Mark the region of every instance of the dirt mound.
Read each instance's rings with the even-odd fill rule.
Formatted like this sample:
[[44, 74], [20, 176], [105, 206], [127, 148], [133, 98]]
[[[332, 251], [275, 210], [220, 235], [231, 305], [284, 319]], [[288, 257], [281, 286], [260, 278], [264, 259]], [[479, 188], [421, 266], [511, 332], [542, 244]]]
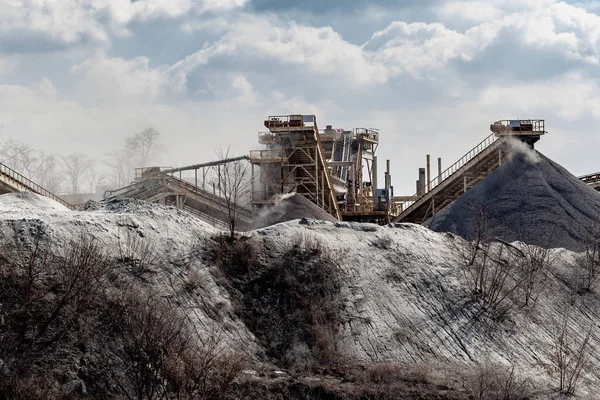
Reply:
[[590, 240], [600, 220], [600, 195], [562, 167], [535, 150], [527, 149], [514, 153], [511, 159], [427, 222], [427, 226], [434, 231], [455, 233], [466, 238], [474, 238], [479, 224], [485, 222], [487, 233], [508, 242], [519, 241], [544, 246], [561, 247], [580, 252], [585, 248], [585, 242]]
[[284, 196], [274, 205], [265, 209], [255, 220], [251, 229], [258, 229], [270, 226], [279, 223], [301, 218], [314, 219], [333, 222], [338, 221], [334, 217], [301, 195], [295, 193]]

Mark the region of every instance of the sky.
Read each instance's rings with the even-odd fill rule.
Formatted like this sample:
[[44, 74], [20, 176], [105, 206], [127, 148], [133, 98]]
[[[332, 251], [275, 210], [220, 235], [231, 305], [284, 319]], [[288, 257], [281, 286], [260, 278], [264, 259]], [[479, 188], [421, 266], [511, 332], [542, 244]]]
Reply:
[[489, 125], [498, 119], [545, 118], [547, 133], [535, 147], [576, 175], [600, 171], [598, 125], [600, 120], [600, 1], [505, 0], [149, 0], [0, 0], [0, 131], [3, 137], [13, 138], [50, 153], [64, 154], [83, 152], [98, 160], [122, 144], [123, 139], [151, 126], [161, 133], [167, 149], [159, 163], [177, 167], [214, 160], [216, 148], [231, 146], [231, 153], [242, 154], [258, 148], [257, 135], [269, 115], [314, 114], [321, 129], [328, 125], [348, 129], [364, 127], [380, 129], [379, 169], [383, 171], [383, 160], [391, 159], [395, 195], [413, 195], [419, 167], [424, 167], [426, 154], [442, 158], [445, 168], [489, 135]]

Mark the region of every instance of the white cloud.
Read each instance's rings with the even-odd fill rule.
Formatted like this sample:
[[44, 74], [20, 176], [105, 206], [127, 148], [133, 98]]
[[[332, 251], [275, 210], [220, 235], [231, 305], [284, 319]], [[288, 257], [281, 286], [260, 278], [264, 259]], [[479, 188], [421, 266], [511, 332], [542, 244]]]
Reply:
[[108, 58], [103, 54], [99, 54], [80, 63], [71, 68], [71, 75], [78, 79], [78, 89], [85, 94], [90, 94], [92, 101], [130, 101], [135, 98], [144, 101], [150, 101], [158, 99], [162, 94], [183, 91], [186, 82], [180, 76], [172, 74], [167, 66], [151, 67], [149, 59], [145, 57], [137, 57], [129, 60], [121, 58]]
[[442, 3], [436, 11], [437, 15], [446, 21], [458, 19], [470, 22], [482, 22], [491, 20], [500, 17], [502, 13], [497, 3], [486, 1], [459, 0]]
[[493, 84], [481, 92], [480, 103], [489, 108], [495, 107], [518, 113], [519, 115], [528, 114], [522, 118], [535, 117], [539, 114], [558, 117], [565, 120], [573, 121], [584, 117], [588, 114], [600, 120], [600, 82], [596, 79], [578, 72], [568, 72], [559, 77], [554, 77], [543, 81], [527, 83], [520, 82]]
[[238, 75], [233, 79], [232, 84], [232, 88], [238, 92], [237, 97], [238, 101], [242, 103], [249, 104], [255, 103], [257, 100], [253, 85], [248, 81], [246, 77], [242, 75]]
[[408, 73], [413, 76], [421, 76], [423, 72], [442, 69], [450, 61], [454, 59], [470, 60], [486, 43], [479, 45], [476, 39], [467, 34], [462, 34], [453, 30], [447, 29], [444, 25], [437, 23], [426, 24], [422, 23], [409, 23], [396, 21], [389, 25], [386, 29], [376, 32], [372, 37], [362, 48], [371, 53], [375, 59], [385, 65], [395, 74]]
[[193, 18], [211, 11], [222, 11], [242, 7], [248, 0], [83, 0], [0, 0], [0, 43], [16, 43], [13, 47], [22, 49], [30, 45], [40, 44], [45, 47], [58, 46], [66, 46], [88, 42], [101, 43], [109, 43], [112, 36], [121, 36], [129, 34], [128, 25], [133, 21], [142, 21], [146, 22], [158, 19], [177, 19], [187, 17]]
[[374, 83], [384, 83], [387, 79], [387, 69], [379, 63], [370, 59], [359, 46], [349, 43], [330, 27], [315, 28], [291, 23], [285, 24], [273, 18], [250, 17], [242, 18], [232, 26], [229, 32], [216, 42], [187, 57], [174, 67], [186, 73], [219, 57], [236, 57], [269, 60], [284, 65], [299, 65], [314, 73], [329, 75], [341, 76], [358, 85]]
[[86, 39], [99, 42], [104, 42], [108, 40], [108, 36], [105, 30], [97, 20], [92, 8], [82, 5], [80, 1], [70, 0], [53, 1], [49, 0], [1, 0], [0, 5], [0, 42], [8, 40], [21, 40], [29, 37], [53, 42], [61, 45], [79, 42]]
[[600, 16], [588, 11], [584, 8], [561, 1], [549, 0], [505, 0], [492, 3], [481, 0], [473, 1], [453, 1], [446, 3], [440, 8], [439, 13], [446, 21], [454, 18], [480, 22], [465, 33], [472, 38], [483, 36], [487, 39], [481, 42], [489, 44], [501, 35], [511, 37], [515, 44], [534, 49], [546, 49], [554, 52], [568, 59], [582, 61], [589, 64], [600, 64]]

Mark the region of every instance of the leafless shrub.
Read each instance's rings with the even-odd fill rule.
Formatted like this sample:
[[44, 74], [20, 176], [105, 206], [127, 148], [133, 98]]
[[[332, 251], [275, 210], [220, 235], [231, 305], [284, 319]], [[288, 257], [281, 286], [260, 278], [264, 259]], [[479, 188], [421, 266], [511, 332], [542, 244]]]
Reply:
[[[454, 249], [459, 253], [465, 262], [464, 271], [470, 286], [472, 295], [477, 299], [481, 301], [494, 318], [500, 319], [506, 316], [514, 307], [513, 295], [517, 293], [527, 281], [519, 277], [523, 264], [524, 253], [510, 244], [494, 239], [491, 235], [484, 212], [480, 213], [476, 221], [476, 229], [473, 239], [465, 243], [459, 240], [453, 242]], [[526, 292], [527, 304], [535, 292], [539, 271], [529, 271], [531, 276], [530, 287]], [[536, 267], [540, 267], [536, 260], [532, 265]], [[529, 265], [525, 264], [526, 270]]]
[[366, 371], [366, 376], [370, 382], [378, 384], [391, 384], [400, 380], [405, 376], [405, 371], [400, 365], [391, 363], [380, 363], [372, 366]]
[[393, 242], [393, 241], [390, 236], [385, 235], [383, 236], [378, 236], [371, 240], [370, 241], [370, 245], [376, 248], [383, 250], [387, 250], [391, 249]]
[[147, 275], [156, 272], [155, 268], [160, 260], [159, 254], [155, 251], [155, 244], [153, 240], [144, 236], [140, 232], [126, 225], [123, 227], [119, 228], [117, 238], [118, 260], [126, 269], [129, 273], [138, 278], [145, 279]]
[[576, 290], [589, 292], [594, 290], [596, 287], [600, 277], [600, 242], [586, 246], [586, 251], [579, 255], [576, 261], [573, 272], [574, 272], [574, 282]]
[[206, 289], [209, 283], [208, 277], [196, 268], [191, 268], [188, 272], [187, 276], [183, 284], [183, 289], [189, 293], [193, 293], [198, 290]]
[[528, 244], [522, 244], [520, 247], [521, 256], [517, 258], [519, 266], [521, 285], [525, 306], [535, 305], [540, 294], [543, 290], [548, 279], [548, 274], [554, 261], [551, 249], [546, 246], [539, 246]]
[[122, 304], [123, 311], [113, 323], [114, 328], [122, 333], [122, 345], [115, 348], [110, 356], [119, 360], [119, 368], [113, 368], [112, 379], [123, 396], [130, 399], [161, 399], [165, 398], [200, 399], [222, 399], [231, 384], [244, 367], [244, 358], [227, 351], [217, 331], [204, 335], [192, 329], [190, 324], [180, 312], [163, 300], [138, 293], [134, 293], [127, 296]]
[[574, 394], [581, 377], [589, 362], [593, 350], [590, 343], [593, 331], [592, 325], [582, 337], [578, 337], [577, 333], [569, 324], [568, 310], [565, 310], [563, 317], [559, 324], [555, 327], [556, 331], [554, 337], [554, 351], [552, 359], [554, 370], [558, 375], [559, 387], [560, 391], [570, 395]]
[[341, 286], [341, 271], [337, 262], [341, 258], [323, 245], [319, 239], [308, 230], [291, 237], [287, 251], [271, 260], [261, 260], [254, 256], [255, 252], [250, 241], [230, 243], [226, 241], [217, 245], [215, 257], [222, 273], [226, 276], [237, 313], [262, 343], [270, 357], [277, 358], [285, 367], [307, 369], [334, 365], [339, 358], [336, 346], [336, 338], [341, 320], [342, 301], [339, 295]]
[[468, 375], [463, 378], [463, 387], [472, 399], [477, 400], [524, 400], [530, 398], [532, 394], [532, 389], [528, 379], [520, 378], [517, 374], [514, 366], [507, 368], [503, 368], [498, 366], [484, 365], [476, 369], [473, 374]]
[[[0, 303], [2, 307], [2, 327], [0, 331], [0, 358], [3, 364], [0, 373], [4, 375], [0, 389], [0, 397], [17, 398], [55, 398], [55, 384], [46, 374], [57, 365], [68, 364], [73, 354], [67, 350], [77, 341], [84, 342], [94, 325], [95, 307], [100, 304], [110, 266], [96, 239], [89, 235], [83, 234], [74, 240], [60, 247], [48, 241], [36, 238], [30, 243], [14, 247], [5, 247], [0, 262], [1, 277], [0, 282]], [[77, 335], [72, 334], [77, 329]]]

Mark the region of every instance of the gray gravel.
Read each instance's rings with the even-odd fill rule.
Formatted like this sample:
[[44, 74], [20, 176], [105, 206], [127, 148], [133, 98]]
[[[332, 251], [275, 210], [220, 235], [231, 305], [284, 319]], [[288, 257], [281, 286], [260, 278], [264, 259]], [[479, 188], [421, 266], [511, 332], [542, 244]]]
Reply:
[[586, 242], [594, 232], [599, 232], [600, 212], [600, 194], [589, 187], [561, 166], [539, 153], [528, 150], [529, 154], [521, 152], [512, 155], [512, 159], [488, 176], [479, 184], [468, 191], [431, 219], [425, 225], [436, 232], [452, 232], [466, 238], [475, 237], [478, 216], [480, 221], [485, 220], [491, 235], [509, 242], [518, 241], [544, 246], [561, 247], [576, 251], [584, 250]]

